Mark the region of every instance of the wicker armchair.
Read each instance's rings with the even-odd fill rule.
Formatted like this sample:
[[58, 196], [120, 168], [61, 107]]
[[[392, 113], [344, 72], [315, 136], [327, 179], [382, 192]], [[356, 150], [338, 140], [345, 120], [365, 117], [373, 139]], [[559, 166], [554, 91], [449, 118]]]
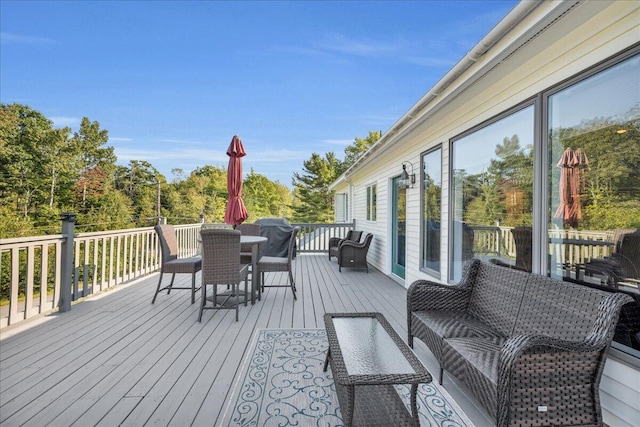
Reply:
[[[201, 305], [197, 322], [201, 322], [203, 310], [208, 309], [235, 309], [235, 318], [238, 322], [239, 293], [240, 295], [239, 284], [244, 280], [245, 284], [244, 295], [244, 304], [247, 305], [248, 291], [248, 266], [240, 264], [240, 232], [235, 230], [221, 229], [206, 229], [201, 231], [203, 256]], [[218, 302], [219, 293], [216, 288], [221, 285], [231, 286], [231, 290], [219, 304]], [[207, 288], [210, 284], [214, 287], [212, 297], [207, 297]], [[233, 298], [234, 304], [227, 304]]]
[[345, 241], [350, 241], [359, 242], [363, 231], [349, 230], [345, 238], [333, 237], [329, 238], [329, 261], [333, 257], [338, 257], [338, 249], [341, 243]]
[[[153, 305], [159, 292], [166, 290], [168, 295], [173, 289], [186, 290], [191, 290], [191, 302], [195, 304], [195, 293], [197, 289], [195, 284], [196, 278], [196, 273], [201, 270], [201, 257], [183, 258], [178, 258], [177, 238], [174, 227], [171, 225], [162, 224], [164, 225], [156, 225], [154, 228], [158, 236], [161, 248], [162, 258], [162, 262], [159, 279], [156, 291], [152, 300]], [[191, 274], [191, 287], [173, 287], [174, 281], [176, 273]], [[166, 287], [161, 287], [161, 285], [164, 273], [172, 273], [171, 282]]]
[[364, 269], [368, 272], [367, 254], [374, 234], [368, 233], [363, 241], [364, 242], [357, 242], [346, 240], [341, 243], [338, 249], [338, 257], [339, 271], [341, 272], [341, 267], [346, 267], [360, 269]]

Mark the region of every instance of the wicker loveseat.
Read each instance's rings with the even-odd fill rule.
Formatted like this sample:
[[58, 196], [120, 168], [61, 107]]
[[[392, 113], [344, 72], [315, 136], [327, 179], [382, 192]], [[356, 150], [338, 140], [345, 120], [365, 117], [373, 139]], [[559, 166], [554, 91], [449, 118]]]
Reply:
[[483, 262], [473, 260], [466, 264], [461, 281], [456, 285], [445, 285], [423, 280], [413, 282], [407, 293], [408, 343], [413, 347], [414, 336], [424, 342], [440, 363], [440, 384], [444, 369], [462, 382], [475, 396], [499, 426], [603, 425], [599, 399], [599, 382], [620, 310], [632, 298], [619, 293], [611, 293]]

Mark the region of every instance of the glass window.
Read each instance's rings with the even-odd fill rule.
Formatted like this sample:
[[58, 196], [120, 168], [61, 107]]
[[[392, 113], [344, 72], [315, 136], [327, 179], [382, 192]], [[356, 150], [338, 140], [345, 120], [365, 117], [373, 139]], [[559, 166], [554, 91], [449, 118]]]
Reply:
[[377, 202], [377, 195], [376, 184], [367, 187], [367, 220], [372, 221], [376, 221], [377, 207], [376, 208]]
[[422, 253], [422, 267], [439, 273], [440, 271], [441, 225], [440, 227], [442, 188], [442, 150], [439, 148], [422, 156], [422, 162], [423, 171], [422, 202], [423, 231], [422, 240], [423, 248]]
[[[533, 154], [534, 132], [534, 106], [530, 105], [453, 141], [451, 146], [452, 192], [450, 262], [450, 281], [460, 280], [463, 264], [469, 259], [478, 258], [501, 265], [531, 271], [531, 229], [533, 221]], [[521, 234], [530, 237], [522, 238]]]
[[548, 154], [549, 194], [548, 231], [549, 261], [548, 272], [550, 276], [630, 293], [636, 298], [636, 303], [625, 306], [614, 338], [617, 344], [627, 346], [625, 350], [640, 357], [640, 294], [638, 287], [640, 278], [640, 55], [635, 56], [548, 96]]

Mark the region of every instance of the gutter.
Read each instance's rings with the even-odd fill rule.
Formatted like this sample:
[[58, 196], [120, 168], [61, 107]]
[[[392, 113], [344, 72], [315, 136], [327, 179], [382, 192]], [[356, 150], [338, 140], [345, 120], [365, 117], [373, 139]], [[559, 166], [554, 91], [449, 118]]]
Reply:
[[395, 136], [424, 109], [431, 104], [465, 72], [471, 68], [485, 54], [508, 34], [514, 27], [520, 23], [545, 0], [521, 0], [481, 41], [477, 44], [403, 116], [372, 146], [333, 183], [329, 186], [330, 190], [343, 181], [348, 181], [347, 177], [353, 174], [358, 167], [367, 159], [371, 157], [392, 142]]

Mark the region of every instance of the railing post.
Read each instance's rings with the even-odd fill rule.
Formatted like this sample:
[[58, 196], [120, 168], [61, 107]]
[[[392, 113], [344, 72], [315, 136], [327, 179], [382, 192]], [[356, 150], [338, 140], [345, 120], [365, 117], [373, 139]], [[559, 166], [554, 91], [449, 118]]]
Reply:
[[71, 290], [73, 265], [74, 235], [74, 231], [76, 216], [74, 213], [61, 213], [62, 229], [62, 234], [67, 236], [62, 244], [61, 263], [61, 285], [59, 307], [59, 311], [65, 312], [70, 310], [72, 297]]

